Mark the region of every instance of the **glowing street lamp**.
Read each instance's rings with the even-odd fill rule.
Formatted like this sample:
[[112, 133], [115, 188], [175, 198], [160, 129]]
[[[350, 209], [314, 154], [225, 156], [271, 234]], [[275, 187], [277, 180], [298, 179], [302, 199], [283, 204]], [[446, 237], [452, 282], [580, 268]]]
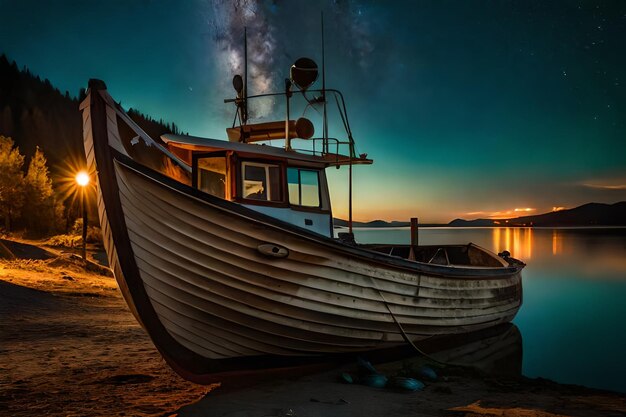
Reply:
[[85, 187], [89, 184], [90, 180], [89, 174], [85, 171], [79, 171], [75, 177], [76, 182], [81, 190], [81, 205], [83, 221], [82, 238], [82, 257], [85, 262], [86, 260], [86, 248], [87, 226], [88, 219], [87, 218], [87, 209], [85, 199]]
[[89, 174], [85, 171], [81, 171], [77, 173], [75, 178], [78, 185], [82, 187], [84, 187], [88, 185], [90, 180]]

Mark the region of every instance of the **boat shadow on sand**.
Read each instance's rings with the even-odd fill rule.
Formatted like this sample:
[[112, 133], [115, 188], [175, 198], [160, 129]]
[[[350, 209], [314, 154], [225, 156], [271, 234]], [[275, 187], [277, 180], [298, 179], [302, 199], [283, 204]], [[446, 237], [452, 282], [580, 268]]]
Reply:
[[417, 354], [408, 347], [404, 348], [406, 354], [414, 353], [403, 362], [419, 361], [436, 361], [441, 366], [453, 366], [468, 367], [479, 373], [490, 376], [500, 376], [517, 377], [521, 376], [523, 352], [521, 332], [515, 324], [509, 323], [503, 324], [466, 334], [448, 335], [431, 338], [416, 344], [419, 349], [428, 356]]
[[[288, 374], [282, 369], [278, 375], [270, 372], [250, 378], [224, 381], [221, 387], [212, 391], [199, 401], [179, 410], [179, 416], [194, 416], [211, 409], [216, 414], [247, 410], [266, 415], [307, 415], [326, 411], [315, 408], [348, 405], [338, 415], [348, 411], [353, 412], [356, 405], [366, 410], [371, 406], [372, 415], [380, 414], [376, 409], [381, 403], [398, 401], [394, 396], [403, 395], [404, 401], [411, 401], [402, 391], [389, 385], [383, 389], [373, 388], [363, 381], [369, 369], [390, 378], [399, 375], [408, 375], [426, 364], [436, 370], [437, 378], [433, 380], [415, 375], [425, 382], [425, 390], [438, 395], [452, 393], [448, 385], [459, 375], [485, 380], [513, 381], [521, 377], [522, 361], [522, 338], [519, 329], [512, 322], [465, 334], [434, 337], [416, 344], [421, 353], [406, 347], [378, 352], [368, 352], [367, 356], [355, 357], [353, 362], [329, 370], [330, 364], [322, 373], [320, 368], [292, 368]], [[340, 377], [346, 374], [355, 375], [355, 383], [349, 384]], [[361, 384], [356, 383], [360, 374]], [[393, 397], [385, 399], [385, 395]]]

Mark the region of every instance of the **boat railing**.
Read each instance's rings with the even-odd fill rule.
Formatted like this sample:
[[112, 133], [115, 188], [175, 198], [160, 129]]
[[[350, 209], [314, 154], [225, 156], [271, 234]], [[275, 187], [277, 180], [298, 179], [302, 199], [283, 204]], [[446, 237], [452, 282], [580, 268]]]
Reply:
[[340, 163], [342, 155], [340, 149], [343, 146], [347, 146], [349, 152], [349, 146], [352, 144], [348, 141], [343, 141], [336, 138], [330, 138], [318, 137], [316, 138], [304, 139], [296, 138], [291, 141], [302, 141], [304, 143], [312, 144], [310, 148], [301, 147], [292, 145], [292, 150], [301, 153], [317, 156], [324, 157], [328, 159], [333, 158], [336, 163]]
[[[308, 138], [288, 137], [286, 132], [282, 138], [290, 142], [287, 148], [312, 155], [325, 157], [329, 156], [334, 157], [337, 164], [341, 158], [340, 148], [344, 146], [348, 148], [344, 157], [355, 158], [356, 154], [351, 130], [347, 114], [347, 109], [343, 95], [339, 90], [331, 89], [312, 89], [304, 91], [276, 92], [246, 96], [245, 101], [252, 102], [265, 98], [271, 98], [284, 97], [286, 101], [299, 97], [304, 100], [301, 117], [307, 116], [312, 108], [317, 113], [316, 117], [323, 117], [317, 123], [322, 124], [323, 137]], [[333, 100], [340, 122], [339, 125], [344, 129], [346, 137], [342, 139], [328, 136], [328, 118], [319, 111], [315, 106], [332, 104]], [[303, 140], [312, 144], [309, 148], [294, 148], [290, 143], [294, 140]], [[240, 103], [241, 99], [225, 99], [224, 103]], [[292, 103], [292, 114], [296, 114], [294, 103]], [[237, 116], [233, 122], [233, 129], [236, 125]], [[240, 121], [248, 121], [239, 117]]]
[[[311, 137], [293, 137], [290, 130], [288, 140], [286, 131], [280, 136], [264, 139], [255, 139], [255, 141], [263, 141], [284, 140], [286, 149], [305, 154], [323, 158], [332, 165], [365, 164], [371, 163], [367, 158], [367, 154], [357, 155], [347, 114], [347, 110], [343, 94], [338, 90], [331, 89], [321, 90], [314, 89], [305, 91], [291, 92], [292, 110], [291, 115], [298, 114], [302, 117], [308, 117], [310, 122], [316, 127], [315, 131], [321, 131], [323, 136]], [[246, 100], [251, 103], [255, 101], [266, 99], [275, 99], [279, 97], [286, 97], [286, 93], [267, 93], [248, 96]], [[328, 122], [330, 118], [340, 122], [332, 124], [345, 133], [342, 138], [328, 135]], [[322, 116], [322, 111], [315, 106], [334, 104], [335, 114]], [[300, 98], [300, 111], [296, 111], [298, 103], [293, 99]], [[236, 103], [236, 99], [228, 99], [223, 101]], [[233, 128], [236, 127], [237, 116], [233, 122]], [[278, 117], [270, 117], [270, 120], [276, 120]]]

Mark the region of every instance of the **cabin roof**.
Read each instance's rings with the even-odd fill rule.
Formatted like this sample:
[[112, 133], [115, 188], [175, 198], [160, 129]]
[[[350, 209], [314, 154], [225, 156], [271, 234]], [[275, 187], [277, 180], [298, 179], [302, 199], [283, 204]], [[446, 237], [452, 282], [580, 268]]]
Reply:
[[[160, 138], [170, 147], [193, 151], [206, 152], [225, 150], [231, 150], [236, 152], [257, 154], [262, 156], [283, 158], [296, 161], [322, 164], [326, 166], [337, 165], [346, 165], [351, 162], [349, 156], [332, 154], [320, 155], [307, 154], [293, 150], [287, 150], [281, 147], [276, 147], [263, 144], [235, 142], [184, 135], [164, 134]], [[352, 164], [371, 164], [373, 161], [365, 158], [352, 158]]]

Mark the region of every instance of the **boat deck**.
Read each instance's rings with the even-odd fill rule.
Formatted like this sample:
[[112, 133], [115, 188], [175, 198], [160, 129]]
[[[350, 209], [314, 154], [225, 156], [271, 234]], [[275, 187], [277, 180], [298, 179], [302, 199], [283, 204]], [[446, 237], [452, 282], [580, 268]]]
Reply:
[[413, 247], [409, 245], [369, 244], [358, 245], [369, 250], [380, 252], [385, 254], [428, 264], [464, 266], [473, 267], [498, 267], [507, 266], [507, 263], [501, 258], [471, 243], [464, 245], [441, 245], [421, 246]]

